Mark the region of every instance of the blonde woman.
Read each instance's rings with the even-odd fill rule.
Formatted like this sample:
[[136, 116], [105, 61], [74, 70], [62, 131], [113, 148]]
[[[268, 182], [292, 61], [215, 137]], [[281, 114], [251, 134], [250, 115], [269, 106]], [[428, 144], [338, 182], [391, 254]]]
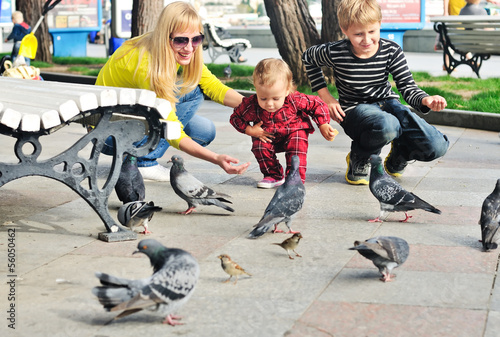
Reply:
[[[101, 70], [96, 81], [97, 85], [148, 89], [154, 91], [158, 96], [171, 102], [175, 109], [167, 119], [173, 121], [180, 121], [184, 128], [180, 138], [172, 141], [161, 140], [157, 148], [144, 157], [138, 158], [139, 169], [146, 180], [169, 181], [169, 170], [158, 164], [157, 159], [161, 158], [170, 145], [191, 155], [218, 165], [229, 174], [240, 174], [246, 171], [250, 163], [238, 165], [239, 161], [227, 155], [214, 153], [205, 147], [215, 138], [215, 126], [211, 120], [195, 114], [203, 100], [203, 93], [216, 102], [234, 108], [241, 103], [243, 96], [220, 82], [204, 65], [202, 56], [203, 26], [200, 18], [193, 6], [186, 2], [178, 1], [170, 4], [164, 8], [153, 31], [125, 42], [110, 58]], [[177, 75], [180, 67], [182, 70], [181, 75]], [[137, 145], [141, 146], [145, 139]]]

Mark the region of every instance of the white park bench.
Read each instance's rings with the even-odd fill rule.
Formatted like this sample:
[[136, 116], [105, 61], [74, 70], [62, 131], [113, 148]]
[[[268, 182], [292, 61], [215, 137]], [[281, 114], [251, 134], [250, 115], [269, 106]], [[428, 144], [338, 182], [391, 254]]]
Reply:
[[[62, 182], [79, 194], [97, 213], [105, 225], [107, 232], [99, 233], [99, 239], [106, 241], [119, 241], [136, 239], [137, 235], [113, 220], [108, 209], [108, 198], [113, 190], [119, 175], [125, 152], [138, 157], [146, 155], [156, 147], [161, 137], [172, 140], [180, 137], [180, 123], [163, 121], [172, 110], [169, 101], [157, 98], [154, 92], [146, 90], [105, 87], [90, 85], [19, 79], [0, 76], [0, 134], [16, 138], [14, 150], [18, 163], [0, 161], [0, 187], [13, 180], [28, 176], [45, 176]], [[85, 134], [74, 144], [61, 143], [61, 153], [48, 159], [39, 160], [42, 149], [40, 137], [48, 137], [70, 123], [80, 123], [88, 126], [89, 132]], [[110, 172], [103, 187], [98, 187], [98, 160], [106, 140], [110, 135], [113, 139], [115, 148]], [[133, 143], [142, 139], [146, 133], [149, 138], [143, 146], [136, 148]], [[83, 157], [82, 152], [90, 145], [90, 155]], [[23, 148], [27, 144], [32, 145]]]
[[205, 23], [204, 26], [205, 39], [203, 48], [207, 50], [213, 64], [217, 58], [222, 55], [227, 54], [230, 58], [232, 60], [238, 59], [237, 49], [232, 47], [238, 47], [241, 52], [248, 48], [251, 48], [251, 43], [247, 39], [237, 38], [221, 39], [218, 35], [216, 31], [216, 27], [211, 23]]
[[[464, 64], [469, 65], [479, 78], [479, 71], [482, 65], [483, 61], [487, 60], [493, 55], [500, 55], [500, 17], [487, 15], [483, 16], [439, 16], [431, 17], [431, 21], [434, 22], [434, 30], [439, 33], [439, 39], [443, 46], [443, 57], [446, 70], [449, 74], [459, 65]], [[450, 62], [445, 62], [447, 57]]]

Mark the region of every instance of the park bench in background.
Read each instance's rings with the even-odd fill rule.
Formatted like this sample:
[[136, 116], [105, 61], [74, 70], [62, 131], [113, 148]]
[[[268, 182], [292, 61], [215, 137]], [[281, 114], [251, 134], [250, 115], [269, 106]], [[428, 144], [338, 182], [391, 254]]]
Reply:
[[[157, 98], [154, 92], [146, 90], [105, 87], [90, 85], [20, 79], [0, 77], [0, 134], [16, 138], [14, 150], [18, 163], [0, 162], [0, 187], [13, 180], [28, 176], [43, 176], [57, 180], [67, 185], [83, 198], [97, 213], [105, 225], [107, 232], [99, 233], [99, 239], [106, 241], [119, 241], [136, 239], [137, 235], [114, 221], [108, 211], [108, 198], [113, 190], [119, 175], [125, 152], [134, 156], [144, 156], [156, 147], [161, 137], [172, 139], [180, 137], [180, 123], [159, 120], [167, 117], [172, 108], [168, 101]], [[48, 137], [70, 123], [79, 123], [89, 127], [87, 132], [74, 144], [60, 143], [61, 153], [40, 161], [39, 157], [42, 152], [41, 137]], [[98, 163], [104, 143], [110, 135], [113, 139], [115, 148], [109, 173], [103, 186], [98, 185]], [[148, 142], [139, 148], [134, 147], [133, 143], [142, 139], [146, 133], [149, 137]]]
[[207, 50], [213, 64], [219, 56], [226, 54], [230, 57], [230, 60], [238, 60], [237, 49], [233, 47], [238, 47], [240, 52], [243, 52], [246, 48], [251, 48], [251, 44], [248, 40], [239, 38], [235, 39], [233, 38], [221, 39], [218, 35], [216, 30], [216, 26], [211, 23], [205, 23], [204, 26], [205, 39], [204, 43], [203, 48]]
[[443, 46], [443, 59], [449, 58], [449, 62], [444, 62], [446, 70], [449, 75], [459, 65], [464, 64], [469, 65], [479, 78], [479, 72], [482, 65], [483, 61], [487, 60], [493, 55], [500, 55], [500, 16], [447, 16], [431, 17], [431, 21], [434, 22], [434, 30], [439, 33], [439, 39]]

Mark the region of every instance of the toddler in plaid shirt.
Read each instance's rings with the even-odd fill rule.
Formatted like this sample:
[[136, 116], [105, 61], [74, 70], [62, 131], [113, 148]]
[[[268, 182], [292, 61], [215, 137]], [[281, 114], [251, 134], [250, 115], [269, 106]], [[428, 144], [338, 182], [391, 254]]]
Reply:
[[295, 91], [292, 72], [286, 63], [279, 59], [268, 58], [259, 62], [255, 68], [253, 78], [256, 94], [243, 99], [242, 103], [236, 108], [230, 118], [230, 122], [236, 130], [252, 137], [252, 151], [265, 178], [256, 184], [258, 188], [271, 188], [282, 185], [284, 181], [283, 169], [275, 153], [284, 152], [287, 164], [286, 175], [289, 171], [292, 156], [297, 155], [300, 159], [300, 165], [299, 172], [304, 183], [306, 176], [308, 137], [314, 130], [311, 119], [317, 124], [322, 135], [327, 141], [332, 141], [338, 132], [329, 125], [330, 119], [328, 108], [324, 102], [317, 96], [307, 95]]

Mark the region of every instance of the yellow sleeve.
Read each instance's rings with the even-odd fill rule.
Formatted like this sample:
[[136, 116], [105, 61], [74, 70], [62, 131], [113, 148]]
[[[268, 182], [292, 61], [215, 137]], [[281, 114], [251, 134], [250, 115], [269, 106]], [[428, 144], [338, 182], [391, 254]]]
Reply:
[[96, 83], [98, 85], [129, 88], [150, 89], [149, 79], [147, 77], [147, 70], [149, 66], [149, 58], [147, 53], [145, 53], [140, 63], [139, 69], [137, 66], [139, 62], [139, 50], [129, 43], [125, 43], [119, 48], [113, 54], [99, 72]]
[[206, 95], [212, 100], [220, 104], [223, 104], [224, 99], [227, 92], [230, 88], [225, 85], [214, 75], [210, 71], [204, 64], [203, 66], [202, 75], [200, 81], [200, 86], [204, 93]]
[[[144, 89], [150, 90], [150, 83], [147, 77], [147, 71], [149, 64], [149, 56], [147, 52], [144, 54], [136, 73], [137, 64], [139, 63], [139, 50], [134, 48], [131, 44], [126, 43], [119, 47], [108, 60], [99, 73], [96, 81], [96, 85], [131, 88]], [[179, 139], [171, 140], [167, 140], [169, 144], [179, 150], [179, 144], [182, 139], [189, 136], [184, 131], [182, 123], [179, 120], [175, 111], [175, 104], [173, 108], [166, 120], [178, 122], [181, 126], [181, 135]]]

